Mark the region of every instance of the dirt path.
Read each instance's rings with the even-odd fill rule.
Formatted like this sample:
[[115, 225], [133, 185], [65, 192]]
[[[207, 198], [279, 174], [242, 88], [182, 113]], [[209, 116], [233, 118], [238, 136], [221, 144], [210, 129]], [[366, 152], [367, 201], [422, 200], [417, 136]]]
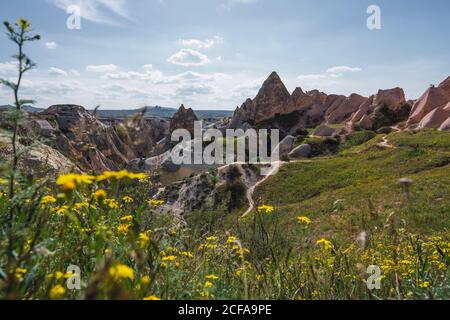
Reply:
[[247, 210], [241, 217], [242, 218], [246, 216], [252, 212], [255, 208], [256, 206], [254, 199], [254, 194], [256, 190], [256, 188], [266, 181], [267, 180], [273, 175], [273, 173], [277, 171], [284, 165], [292, 163], [310, 163], [313, 161], [311, 160], [293, 160], [295, 161], [286, 162], [280, 161], [274, 162], [272, 163], [273, 167], [271, 171], [262, 179], [249, 188], [248, 189], [246, 193], [246, 197], [249, 203], [249, 207]]

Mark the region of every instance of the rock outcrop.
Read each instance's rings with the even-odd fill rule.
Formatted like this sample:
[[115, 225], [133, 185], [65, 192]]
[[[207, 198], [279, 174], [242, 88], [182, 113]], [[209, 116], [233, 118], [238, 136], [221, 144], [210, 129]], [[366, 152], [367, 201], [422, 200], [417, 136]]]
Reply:
[[450, 102], [445, 106], [443, 106], [436, 108], [425, 116], [421, 121], [418, 126], [418, 128], [423, 129], [432, 128], [437, 129], [441, 127], [444, 122], [448, 119], [450, 119]]
[[406, 120], [410, 112], [410, 105], [407, 103], [403, 89], [397, 87], [392, 89], [383, 90], [379, 90], [377, 94], [370, 97], [363, 103], [359, 107], [357, 111], [353, 115], [349, 121], [353, 124], [358, 124], [361, 128], [369, 130], [377, 130], [385, 126], [390, 126], [401, 121]]
[[182, 104], [179, 109], [172, 118], [170, 122], [170, 135], [174, 131], [178, 129], [185, 129], [189, 131], [192, 137], [194, 136], [194, 122], [199, 120], [198, 119], [194, 112], [191, 108], [186, 108]]
[[445, 106], [450, 100], [450, 93], [447, 92], [445, 88], [446, 84], [444, 83], [443, 87], [436, 87], [432, 86], [426, 90], [426, 91], [415, 103], [412, 108], [411, 113], [407, 122], [407, 126], [412, 126], [420, 123], [424, 117], [435, 109], [439, 107]]
[[328, 95], [317, 90], [305, 92], [300, 88], [296, 88], [291, 96], [278, 75], [274, 71], [265, 82], [255, 98], [246, 100], [241, 107], [237, 108], [229, 125], [231, 129], [254, 127], [262, 127], [270, 129], [280, 129], [282, 136], [290, 135], [300, 128], [313, 128], [323, 124], [337, 124], [350, 121], [366, 129], [375, 130], [385, 126], [389, 126], [407, 119], [411, 108], [410, 104], [406, 101], [403, 89], [398, 88], [379, 90], [377, 94], [367, 98], [357, 94], [352, 94], [348, 97], [334, 94]]
[[40, 118], [55, 126], [55, 138], [51, 140], [54, 147], [68, 158], [73, 160], [83, 171], [93, 171], [98, 173], [107, 170], [117, 170], [126, 166], [129, 160], [137, 157], [132, 149], [125, 144], [119, 137], [113, 127], [107, 125], [101, 122], [93, 115], [80, 106], [74, 105], [56, 105], [51, 107], [39, 114]]

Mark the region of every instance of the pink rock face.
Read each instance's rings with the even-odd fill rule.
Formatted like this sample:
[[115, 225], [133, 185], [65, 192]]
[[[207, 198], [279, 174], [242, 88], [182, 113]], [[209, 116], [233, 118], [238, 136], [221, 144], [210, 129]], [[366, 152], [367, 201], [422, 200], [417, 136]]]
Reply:
[[444, 122], [439, 129], [441, 131], [450, 131], [450, 117], [445, 121]]
[[276, 72], [273, 72], [265, 82], [257, 95], [253, 101], [252, 110], [254, 112], [253, 119], [256, 123], [273, 118], [276, 114], [286, 114], [286, 111], [284, 110], [284, 106], [286, 102], [290, 97], [289, 93], [285, 86]]
[[407, 122], [407, 126], [418, 124], [425, 116], [436, 108], [446, 105], [450, 100], [450, 95], [443, 88], [439, 87], [430, 87], [415, 103], [412, 108], [410, 116]]
[[327, 123], [332, 124], [337, 124], [349, 119], [348, 118], [365, 102], [369, 99], [361, 96], [357, 94], [353, 94], [344, 99], [340, 105], [328, 109], [326, 116]]
[[446, 106], [438, 107], [425, 116], [420, 122], [418, 127], [423, 129], [426, 128], [432, 128], [436, 129], [441, 127], [441, 126], [450, 116], [450, 103]]
[[450, 96], [450, 76], [440, 84], [439, 87], [440, 88], [447, 92]]
[[388, 108], [394, 111], [399, 109], [401, 107], [406, 103], [405, 95], [403, 89], [396, 87], [396, 88], [384, 90], [379, 90], [377, 94], [375, 95], [374, 99], [373, 104], [378, 105], [384, 105], [388, 106]]

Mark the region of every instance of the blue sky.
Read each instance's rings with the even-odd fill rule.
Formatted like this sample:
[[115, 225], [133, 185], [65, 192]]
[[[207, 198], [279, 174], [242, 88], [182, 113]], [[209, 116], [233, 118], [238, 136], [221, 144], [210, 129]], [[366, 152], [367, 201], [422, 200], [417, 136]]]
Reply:
[[[90, 108], [100, 104], [104, 108], [133, 108], [145, 105], [158, 105], [176, 107], [183, 103], [196, 109], [233, 109], [247, 98], [253, 98], [265, 78], [273, 71], [277, 71], [291, 92], [298, 86], [306, 90], [317, 88], [328, 93], [348, 94], [355, 92], [368, 96], [381, 89], [399, 86], [404, 88], [409, 99], [417, 98], [432, 83], [438, 83], [450, 75], [450, 44], [448, 32], [450, 28], [450, 0], [420, 1], [414, 0], [155, 0], [17, 0], [1, 2], [0, 20], [11, 20], [24, 17], [31, 20], [35, 29], [42, 35], [42, 41], [27, 46], [27, 52], [38, 64], [38, 68], [27, 75], [22, 94], [38, 101], [37, 106], [44, 107], [58, 103], [76, 103]], [[15, 49], [3, 36], [0, 40], [0, 77], [13, 78], [14, 66], [10, 57]], [[69, 30], [66, 26], [67, 15], [66, 8], [73, 3], [81, 7], [81, 30]], [[369, 30], [366, 25], [368, 5], [377, 4], [381, 10], [381, 30]], [[11, 103], [11, 94], [4, 89], [0, 89], [0, 104]]]

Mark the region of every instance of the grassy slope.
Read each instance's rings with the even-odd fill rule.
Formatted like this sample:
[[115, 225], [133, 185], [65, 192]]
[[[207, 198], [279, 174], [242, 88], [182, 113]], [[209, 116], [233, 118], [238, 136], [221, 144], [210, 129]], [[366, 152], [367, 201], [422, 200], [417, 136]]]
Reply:
[[[269, 179], [257, 189], [256, 200], [261, 204], [270, 204], [277, 208], [286, 231], [294, 236], [297, 229], [296, 216], [307, 215], [315, 221], [313, 228], [318, 236], [332, 236], [343, 240], [352, 239], [356, 233], [384, 222], [406, 227], [415, 232], [427, 234], [433, 231], [441, 232], [450, 228], [450, 134], [431, 130], [417, 133], [392, 133], [388, 137], [389, 142], [396, 146], [396, 149], [377, 148], [376, 144], [381, 140], [381, 136], [377, 136], [363, 145], [344, 150], [339, 156], [317, 159], [311, 163], [294, 163], [284, 166], [277, 175]], [[401, 176], [413, 179], [409, 200], [405, 197], [398, 180]]]

